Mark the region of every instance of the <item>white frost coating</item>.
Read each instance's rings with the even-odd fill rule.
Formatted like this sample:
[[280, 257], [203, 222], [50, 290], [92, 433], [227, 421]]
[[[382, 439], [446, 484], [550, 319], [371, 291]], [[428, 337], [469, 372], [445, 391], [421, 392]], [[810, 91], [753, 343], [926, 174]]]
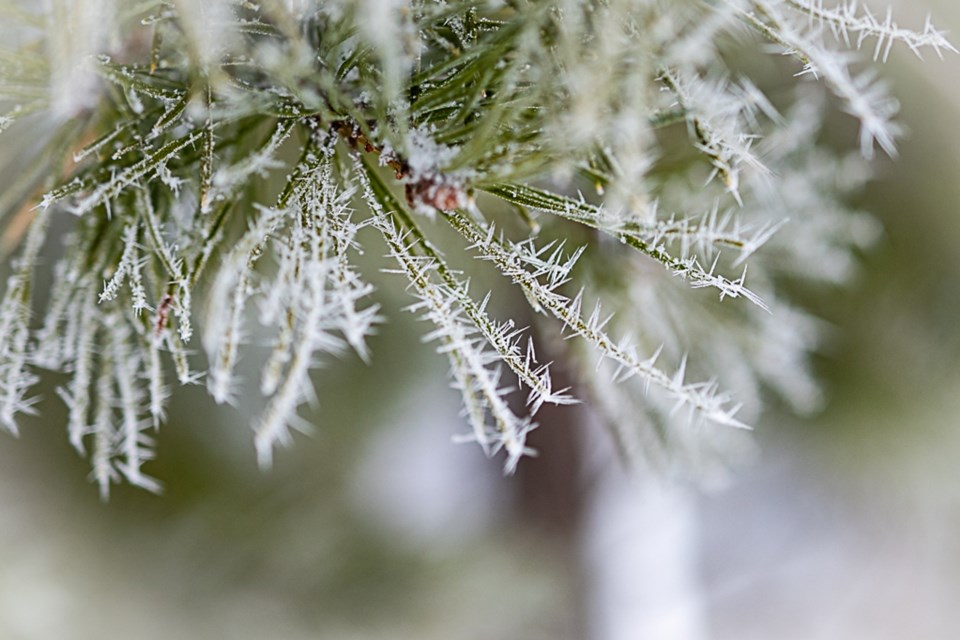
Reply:
[[21, 257], [14, 263], [14, 273], [7, 279], [6, 290], [0, 305], [0, 426], [14, 435], [18, 432], [17, 415], [35, 413], [33, 406], [35, 399], [28, 397], [31, 388], [39, 379], [28, 367], [30, 355], [30, 336], [31, 294], [33, 270], [44, 241], [50, 213], [44, 211], [39, 213], [27, 234]]
[[[135, 270], [139, 271], [139, 267], [135, 267], [139, 261], [137, 241], [137, 227], [129, 224], [124, 231], [124, 249], [118, 264], [114, 269], [114, 273], [110, 280], [104, 283], [103, 289], [99, 295], [99, 303], [115, 299], [124, 282]], [[131, 279], [131, 287], [135, 286]]]
[[[355, 9], [361, 18], [359, 22], [361, 33], [368, 43], [373, 46], [381, 59], [384, 71], [384, 93], [388, 100], [399, 98], [403, 77], [412, 68], [415, 57], [419, 54], [419, 38], [416, 30], [408, 18], [413, 11], [409, 0], [359, 0], [355, 3]], [[352, 3], [343, 2], [348, 5]]]
[[107, 347], [102, 355], [96, 385], [94, 414], [91, 429], [93, 440], [92, 464], [94, 477], [99, 486], [101, 499], [106, 500], [109, 496], [110, 485], [120, 478], [113, 459], [116, 450], [117, 432], [114, 420], [115, 390], [114, 386], [115, 364], [113, 350]]
[[467, 416], [474, 431], [467, 439], [478, 443], [487, 455], [495, 455], [502, 447], [506, 452], [505, 473], [513, 473], [521, 457], [533, 453], [525, 444], [526, 435], [537, 426], [529, 417], [522, 418], [515, 415], [506, 402], [505, 396], [511, 389], [500, 385], [501, 369], [493, 365], [499, 360], [498, 356], [485, 348], [485, 340], [477, 335], [477, 327], [463, 317], [465, 313], [456, 294], [435, 282], [433, 274], [439, 268], [436, 258], [419, 255], [410, 247], [408, 238], [384, 209], [371, 187], [365, 167], [357, 165], [357, 173], [363, 186], [363, 194], [374, 215], [373, 223], [383, 236], [402, 273], [407, 276], [413, 293], [419, 300], [407, 309], [422, 314], [436, 326], [424, 339], [440, 341], [438, 352], [448, 355], [455, 386], [462, 394]]
[[86, 302], [80, 312], [80, 331], [78, 335], [74, 365], [74, 375], [66, 389], [59, 388], [58, 393], [68, 408], [68, 432], [71, 445], [82, 455], [85, 451], [83, 440], [90, 431], [91, 384], [94, 368], [94, 341], [99, 327], [95, 317], [96, 311], [92, 296], [88, 296]]
[[245, 234], [226, 257], [215, 279], [208, 297], [206, 324], [203, 334], [203, 343], [211, 363], [207, 383], [211, 394], [218, 403], [232, 402], [236, 388], [234, 369], [240, 345], [243, 339], [242, 323], [245, 306], [251, 292], [251, 269], [262, 254], [264, 245], [275, 228], [280, 225], [286, 212], [270, 208], [259, 207], [260, 214]]
[[[37, 377], [27, 369], [28, 360], [29, 320], [30, 309], [25, 302], [17, 299], [17, 294], [25, 289], [28, 285], [20, 275], [13, 275], [7, 281], [8, 294], [0, 311], [0, 425], [12, 434], [18, 433], [17, 420], [18, 414], [33, 414], [33, 400], [27, 397], [28, 390], [37, 381]], [[14, 296], [9, 295], [12, 290]]]
[[844, 0], [833, 6], [826, 6], [823, 0], [787, 0], [787, 4], [808, 15], [811, 21], [829, 28], [836, 37], [848, 45], [861, 49], [867, 40], [875, 39], [873, 55], [875, 60], [887, 61], [890, 51], [895, 43], [901, 42], [920, 58], [924, 49], [933, 49], [938, 57], [943, 57], [943, 52], [947, 51], [957, 53], [957, 49], [944, 37], [943, 33], [935, 28], [928, 15], [921, 32], [902, 28], [893, 20], [892, 10], [889, 6], [882, 19], [878, 19], [869, 8], [857, 0]]
[[[519, 185], [502, 184], [490, 189], [491, 193], [507, 199], [513, 199], [527, 206], [549, 212], [603, 231], [617, 238], [621, 243], [629, 244], [662, 265], [676, 276], [686, 281], [694, 288], [711, 288], [719, 291], [720, 298], [745, 298], [761, 308], [767, 309], [761, 298], [745, 286], [746, 267], [739, 278], [733, 280], [716, 273], [716, 263], [720, 253], [713, 253], [715, 247], [725, 245], [739, 248], [741, 255], [738, 264], [770, 238], [779, 225], [764, 225], [751, 229], [733, 223], [733, 229], [728, 231], [718, 225], [715, 214], [707, 214], [698, 225], [689, 221], [657, 220], [654, 206], [644, 218], [636, 216], [611, 216], [604, 207], [587, 203], [582, 197], [575, 199]], [[685, 255], [694, 244], [707, 248], [706, 255], [713, 255], [714, 261], [709, 269], [703, 267], [698, 255]], [[668, 245], [681, 243], [682, 257], [677, 257], [668, 251]], [[645, 218], [654, 218], [649, 222]]]
[[300, 19], [309, 15], [316, 10], [317, 4], [317, 0], [283, 0], [283, 6], [290, 15], [296, 19]]
[[[462, 171], [449, 172], [444, 170], [449, 163], [454, 160], [459, 153], [458, 149], [436, 142], [430, 130], [426, 126], [408, 130], [405, 149], [405, 156], [407, 172], [403, 179], [407, 185], [414, 210], [431, 218], [438, 209], [445, 210], [467, 206], [467, 199], [463, 189], [468, 177], [468, 172]], [[385, 153], [381, 158], [388, 157]]]
[[[98, 184], [89, 195], [82, 198], [71, 208], [71, 212], [79, 216], [83, 215], [102, 205], [108, 204], [110, 200], [145, 177], [155, 172], [162, 171], [164, 162], [174, 156], [187, 146], [195, 143], [201, 137], [201, 132], [196, 131], [166, 145], [151, 155], [118, 173], [108, 181]], [[42, 209], [46, 209], [66, 196], [47, 192], [38, 207]]]
[[[584, 339], [596, 349], [602, 358], [608, 359], [618, 365], [613, 379], [620, 382], [637, 375], [646, 385], [653, 384], [666, 392], [676, 403], [676, 408], [688, 408], [693, 416], [727, 426], [742, 428], [748, 427], [735, 417], [740, 406], [731, 404], [729, 395], [720, 391], [715, 381], [690, 383], [685, 380], [685, 359], [672, 376], [655, 367], [659, 352], [646, 359], [639, 356], [629, 337], [616, 341], [607, 334], [605, 328], [611, 318], [603, 314], [600, 304], [596, 304], [588, 317], [582, 314], [583, 290], [571, 299], [558, 292], [558, 287], [566, 280], [548, 276], [546, 283], [539, 281], [543, 274], [549, 274], [531, 243], [517, 244], [496, 237], [491, 226], [486, 232], [464, 218], [453, 218], [456, 227], [473, 243], [481, 258], [493, 262], [533, 300], [562, 322], [568, 330]], [[548, 264], [561, 265], [559, 255]]]
[[275, 156], [281, 145], [286, 141], [294, 127], [295, 122], [291, 119], [280, 121], [268, 142], [259, 150], [253, 153], [234, 165], [222, 167], [213, 175], [213, 187], [210, 197], [213, 201], [221, 200], [233, 194], [254, 176], [265, 177], [270, 171], [284, 165]]
[[[323, 328], [324, 316], [328, 311], [322, 290], [303, 291], [303, 305], [307, 310], [307, 315], [302, 320], [306, 329], [295, 346], [286, 377], [275, 393], [255, 427], [255, 444], [258, 462], [263, 469], [272, 466], [272, 452], [276, 444], [290, 444], [289, 427], [293, 426], [302, 430], [306, 428], [306, 423], [296, 417], [297, 407], [312, 389], [309, 377], [314, 351], [322, 347], [329, 351], [334, 340]], [[314, 262], [307, 267], [307, 275], [312, 280], [317, 279], [322, 283], [328, 276], [328, 267], [322, 262]]]
[[233, 2], [229, 0], [173, 0], [182, 19], [182, 25], [188, 36], [193, 49], [192, 54], [196, 56], [198, 63], [205, 69], [211, 69], [218, 63], [220, 58], [232, 47], [237, 36], [236, 29], [237, 24], [234, 14]]
[[690, 136], [696, 148], [708, 157], [713, 165], [715, 174], [720, 176], [729, 192], [740, 202], [740, 172], [744, 168], [761, 173], [769, 173], [768, 169], [751, 149], [756, 136], [753, 132], [757, 129], [755, 114], [759, 110], [769, 117], [776, 118], [776, 112], [763, 95], [750, 84], [742, 85], [732, 85], [724, 78], [702, 78], [698, 76], [675, 71], [664, 71], [663, 76], [664, 81], [677, 98], [677, 106], [685, 111]]
[[857, 34], [857, 47], [869, 38], [877, 38], [875, 57], [885, 58], [894, 42], [902, 41], [919, 55], [922, 48], [932, 48], [938, 53], [955, 50], [928, 21], [923, 32], [918, 33], [899, 28], [888, 13], [884, 21], [878, 21], [865, 11], [858, 13], [856, 2], [849, 2], [832, 9], [825, 9], [821, 1], [791, 0], [784, 2], [769, 0], [753, 0], [750, 4], [756, 11], [734, 7], [745, 20], [768, 33], [784, 49], [784, 53], [800, 60], [803, 65], [801, 73], [822, 79], [834, 94], [842, 100], [847, 111], [861, 122], [860, 147], [864, 158], [872, 158], [875, 143], [890, 156], [896, 156], [895, 142], [902, 130], [893, 120], [899, 109], [898, 103], [889, 95], [886, 85], [871, 71], [856, 73], [850, 70], [853, 56], [827, 48], [822, 42], [818, 28], [826, 24], [842, 39], [849, 40], [851, 34]]
[[105, 327], [111, 338], [115, 366], [120, 416], [119, 441], [116, 454], [121, 458], [115, 463], [117, 468], [131, 484], [156, 493], [161, 490], [161, 485], [155, 480], [145, 475], [141, 469], [143, 464], [154, 457], [152, 449], [153, 441], [144, 431], [151, 426], [151, 420], [145, 418], [142, 413], [149, 402], [141, 385], [137, 383], [141, 363], [139, 354], [131, 349], [131, 333], [128, 327], [119, 321], [115, 323], [108, 323]]
[[[420, 312], [435, 325], [435, 330], [426, 335], [424, 340], [439, 340], [441, 344], [437, 351], [448, 354], [456, 387], [462, 392], [474, 431], [470, 439], [476, 441], [491, 456], [502, 447], [507, 451], [506, 472], [513, 472], [521, 456], [530, 452], [524, 445], [526, 433], [536, 426], [526, 418], [519, 418], [510, 409], [504, 396], [511, 390], [500, 385], [501, 369], [491, 367], [499, 358], [484, 349], [484, 341], [476, 336], [477, 329], [461, 318], [463, 312], [458, 306], [456, 298], [431, 281], [430, 273], [436, 269], [432, 262], [419, 259], [403, 244], [403, 237], [393, 223], [387, 217], [379, 217], [377, 225], [390, 245], [392, 255], [410, 278], [419, 301], [407, 308], [413, 312]], [[489, 426], [483, 414], [490, 412], [494, 424]]]
[[422, 128], [411, 129], [407, 135], [406, 159], [414, 180], [433, 176], [443, 167], [456, 157], [458, 150], [436, 142], [428, 129]]
[[165, 404], [169, 396], [169, 392], [164, 382], [163, 366], [160, 353], [161, 339], [154, 335], [149, 341], [148, 364], [147, 372], [149, 399], [149, 411], [154, 429], [158, 429], [160, 424], [165, 419]]
[[291, 200], [291, 222], [279, 241], [280, 267], [261, 308], [261, 319], [279, 327], [271, 355], [263, 371], [260, 390], [270, 398], [267, 408], [255, 424], [255, 443], [260, 466], [271, 466], [274, 445], [288, 443], [290, 427], [303, 430], [308, 426], [297, 416], [298, 406], [315, 397], [309, 375], [319, 353], [341, 354], [349, 344], [364, 360], [368, 354], [365, 339], [378, 319], [375, 304], [362, 309], [358, 305], [373, 289], [361, 280], [347, 261], [347, 255], [355, 246], [354, 237], [359, 227], [350, 221], [352, 191], [342, 189], [333, 178], [332, 157], [324, 155], [301, 166], [301, 178]]
[[66, 120], [93, 106], [97, 99], [99, 80], [92, 67], [96, 55], [102, 51], [113, 28], [113, 19], [116, 11], [113, 0], [47, 0], [45, 4], [50, 36], [47, 45], [51, 71], [50, 86], [50, 97], [51, 111], [56, 118]]

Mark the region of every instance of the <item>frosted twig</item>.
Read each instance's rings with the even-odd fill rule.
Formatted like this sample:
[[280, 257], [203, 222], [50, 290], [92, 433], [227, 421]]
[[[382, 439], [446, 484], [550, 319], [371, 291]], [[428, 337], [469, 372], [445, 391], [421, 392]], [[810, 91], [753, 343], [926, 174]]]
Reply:
[[[461, 392], [473, 430], [472, 437], [490, 456], [502, 447], [507, 451], [506, 472], [513, 472], [522, 455], [530, 453], [524, 444], [526, 434], [536, 426], [527, 418], [519, 418], [510, 409], [503, 396], [509, 390], [501, 387], [499, 369], [490, 369], [489, 365], [499, 359], [496, 355], [483, 349], [483, 339], [476, 337], [477, 328], [462, 318], [463, 312], [456, 294], [452, 295], [446, 288], [435, 283], [431, 274], [437, 270], [437, 262], [432, 256], [418, 256], [411, 249], [406, 236], [393, 220], [384, 205], [391, 205], [392, 212], [400, 209], [395, 203], [388, 200], [383, 185], [376, 182], [379, 178], [365, 165], [358, 163], [357, 171], [363, 186], [363, 194], [374, 215], [373, 224], [383, 235], [392, 256], [408, 279], [418, 302], [408, 308], [412, 311], [420, 311], [437, 327], [426, 338], [441, 341], [440, 352], [448, 355], [455, 385]], [[487, 425], [486, 412], [493, 418], [493, 427]]]
[[[745, 286], [745, 272], [739, 279], [731, 280], [716, 273], [714, 267], [706, 270], [695, 256], [679, 258], [668, 253], [662, 241], [668, 239], [654, 227], [645, 229], [635, 223], [625, 224], [610, 221], [602, 208], [563, 196], [545, 192], [529, 186], [510, 184], [498, 184], [481, 187], [486, 191], [513, 203], [537, 208], [581, 223], [608, 233], [658, 262], [675, 275], [689, 282], [693, 288], [712, 288], [719, 291], [721, 299], [727, 297], [736, 298], [743, 297], [762, 308], [766, 308], [761, 298]], [[756, 250], [762, 242], [768, 239], [776, 227], [762, 227], [752, 236], [725, 237], [731, 244], [740, 245], [742, 258]]]
[[531, 272], [528, 265], [537, 263], [537, 256], [529, 250], [529, 245], [515, 244], [498, 238], [491, 227], [485, 231], [458, 212], [447, 217], [455, 228], [469, 240], [480, 253], [480, 257], [495, 263], [500, 270], [522, 288], [529, 298], [533, 299], [545, 310], [560, 320], [568, 329], [594, 346], [602, 356], [615, 362], [619, 367], [616, 377], [622, 379], [638, 375], [646, 384], [654, 384], [669, 393], [680, 405], [689, 407], [703, 417], [719, 424], [742, 428], [746, 426], [734, 417], [738, 407], [728, 407], [729, 399], [726, 394], [719, 392], [714, 382], [698, 383], [686, 383], [683, 364], [672, 377], [654, 366], [658, 355], [645, 359], [640, 358], [626, 339], [616, 342], [603, 330], [609, 319], [603, 315], [598, 303], [588, 317], [582, 317], [583, 291], [571, 300], [557, 291], [559, 282], [548, 279], [546, 285], [540, 282], [536, 271]]

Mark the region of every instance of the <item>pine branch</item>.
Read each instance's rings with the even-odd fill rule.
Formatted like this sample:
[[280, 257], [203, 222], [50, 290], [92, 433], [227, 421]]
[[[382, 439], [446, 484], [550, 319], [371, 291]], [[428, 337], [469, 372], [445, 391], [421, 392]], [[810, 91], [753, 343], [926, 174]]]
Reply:
[[[276, 447], [309, 428], [301, 408], [323, 398], [310, 373], [323, 358], [352, 356], [377, 367], [367, 339], [380, 323], [374, 280], [355, 260], [378, 235], [414, 300], [409, 309], [432, 324], [426, 337], [445, 355], [474, 440], [491, 456], [504, 449], [506, 472], [516, 470], [541, 406], [576, 403], [570, 388], [556, 389], [544, 348], [508, 311], [492, 311], [499, 289], [480, 296], [470, 292], [471, 273], [445, 252], [464, 249], [497, 268], [530, 306], [576, 340], [549, 349], [573, 360], [589, 405], [606, 417], [625, 451], [669, 464], [698, 438], [712, 443], [729, 430], [687, 427], [704, 423], [741, 427], [755, 418], [761, 388], [776, 391], [800, 411], [820, 397], [806, 364], [817, 343], [817, 324], [781, 295], [785, 280], [844, 282], [877, 231], [865, 213], [850, 211], [846, 198], [866, 183], [874, 145], [894, 156], [898, 137], [897, 106], [873, 68], [858, 71], [856, 50], [872, 43], [874, 61], [887, 60], [897, 42], [914, 52], [957, 53], [930, 21], [916, 32], [851, 0], [693, 0], [684, 3], [411, 1], [400, 5], [175, 0], [116, 4], [74, 2], [27, 7], [23, 0], [0, 0], [0, 15], [16, 37], [0, 48], [0, 134], [18, 162], [0, 200], [0, 253], [19, 247], [0, 305], [0, 426], [16, 434], [24, 416], [39, 411], [35, 387], [44, 368], [68, 375], [56, 392], [67, 407], [66, 434], [79, 454], [89, 456], [102, 497], [120, 480], [157, 492], [161, 485], [148, 474], [155, 439], [178, 386], [203, 382], [216, 403], [232, 403], [254, 383], [263, 400], [252, 425], [259, 464], [272, 465]], [[797, 61], [811, 82], [792, 100], [781, 90], [775, 110], [756, 79], [736, 75], [724, 61], [765, 48], [766, 41]], [[860, 159], [817, 146], [827, 90], [860, 122]], [[267, 352], [254, 382], [239, 377], [252, 337], [263, 335]], [[448, 246], [429, 237], [439, 215], [462, 240]], [[49, 293], [36, 288], [48, 254], [54, 279]], [[577, 342], [601, 360], [596, 368], [581, 366]], [[688, 289], [709, 288], [719, 295], [723, 305]], [[589, 201], [579, 193], [584, 180], [598, 191]], [[743, 23], [757, 32], [754, 41], [740, 38]], [[69, 226], [64, 242], [44, 242]]]

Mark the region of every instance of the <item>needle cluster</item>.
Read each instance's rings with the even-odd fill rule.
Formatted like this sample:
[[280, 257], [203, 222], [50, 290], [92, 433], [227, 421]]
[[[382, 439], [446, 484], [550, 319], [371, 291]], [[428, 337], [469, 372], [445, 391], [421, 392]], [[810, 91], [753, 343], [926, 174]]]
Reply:
[[[67, 431], [74, 448], [90, 458], [102, 494], [121, 479], [153, 491], [160, 486], [144, 472], [174, 384], [204, 384], [217, 403], [231, 403], [245, 387], [237, 365], [251, 347], [269, 349], [257, 382], [264, 409], [251, 423], [260, 464], [270, 466], [276, 446], [307, 426], [298, 411], [324, 391], [313, 387], [310, 372], [321, 361], [350, 354], [376, 365], [365, 339], [383, 322], [370, 278], [358, 256], [385, 253], [410, 295], [409, 309], [429, 326], [424, 336], [446, 360], [469, 427], [466, 437], [512, 472], [525, 454], [539, 408], [587, 400], [608, 420], [624, 452], [665, 467], [755, 420], [763, 390], [775, 392], [800, 411], [815, 408], [820, 396], [805, 361], [818, 342], [818, 323], [779, 294], [788, 279], [843, 281], [855, 271], [854, 253], [876, 234], [870, 219], [845, 207], [845, 197], [864, 183], [875, 146], [895, 154], [897, 105], [873, 70], [860, 67], [855, 50], [867, 46], [883, 61], [898, 44], [917, 54], [956, 51], [929, 22], [914, 32], [851, 1], [795, 0], [142, 0], [53, 0], [38, 7], [25, 1], [1, 0], [0, 132], [20, 154], [0, 198], [4, 248], [17, 250], [0, 305], [0, 426], [16, 434], [21, 416], [38, 410], [35, 388], [42, 368], [70, 375], [57, 394], [69, 409]], [[529, 311], [505, 318], [502, 292], [474, 292], [469, 274], [453, 266], [450, 251], [464, 252], [494, 267], [529, 302]], [[839, 155], [816, 146], [828, 96], [860, 123], [859, 152]], [[747, 75], [742, 54], [772, 48], [768, 71], [800, 77], [767, 96], [768, 78]], [[38, 271], [50, 265], [55, 279], [50, 293], [37, 291]], [[436, 226], [448, 226], [463, 242], [441, 248]], [[549, 360], [562, 364], [574, 387], [556, 384]]]

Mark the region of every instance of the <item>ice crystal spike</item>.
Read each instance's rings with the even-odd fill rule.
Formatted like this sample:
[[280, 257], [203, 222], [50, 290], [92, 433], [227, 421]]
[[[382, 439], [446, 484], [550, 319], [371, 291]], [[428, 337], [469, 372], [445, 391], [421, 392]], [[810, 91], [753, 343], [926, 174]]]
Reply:
[[[766, 389], [800, 411], [815, 409], [820, 395], [806, 360], [818, 343], [818, 322], [784, 298], [776, 285], [792, 278], [838, 283], [857, 271], [856, 253], [878, 234], [868, 215], [847, 210], [847, 196], [865, 184], [874, 147], [896, 154], [897, 104], [875, 66], [862, 67], [858, 50], [879, 64], [900, 49], [944, 56], [957, 50], [929, 20], [918, 31], [905, 28], [889, 13], [853, 0], [753, 0], [498, 2], [407, 0], [255, 3], [237, 0], [60, 0], [44, 3], [0, 0], [9, 39], [0, 44], [0, 134], [20, 162], [0, 197], [1, 251], [19, 246], [0, 303], [0, 428], [17, 434], [26, 416], [41, 410], [35, 388], [43, 368], [67, 374], [55, 392], [67, 407], [66, 435], [79, 454], [89, 457], [103, 498], [119, 480], [159, 492], [149, 472], [154, 444], [177, 385], [202, 383], [217, 404], [260, 397], [261, 409], [250, 422], [258, 463], [267, 468], [296, 431], [311, 430], [304, 406], [324, 402], [310, 375], [317, 364], [351, 356], [377, 367], [368, 339], [381, 323], [375, 283], [360, 254], [387, 255], [386, 282], [401, 282], [430, 342], [447, 362], [472, 441], [510, 473], [532, 452], [526, 441], [544, 406], [584, 402], [602, 416], [626, 453], [664, 467], [701, 441], [719, 442], [755, 420]], [[795, 98], [778, 88], [777, 111], [765, 95], [763, 81], [733, 73], [723, 62], [752, 49], [788, 55]], [[815, 145], [829, 92], [860, 123], [860, 154], [839, 154]], [[502, 286], [476, 292], [460, 255], [470, 255], [500, 273]], [[255, 379], [243, 379], [253, 354], [263, 354]], [[40, 291], [38, 270], [52, 269], [53, 287]]]

